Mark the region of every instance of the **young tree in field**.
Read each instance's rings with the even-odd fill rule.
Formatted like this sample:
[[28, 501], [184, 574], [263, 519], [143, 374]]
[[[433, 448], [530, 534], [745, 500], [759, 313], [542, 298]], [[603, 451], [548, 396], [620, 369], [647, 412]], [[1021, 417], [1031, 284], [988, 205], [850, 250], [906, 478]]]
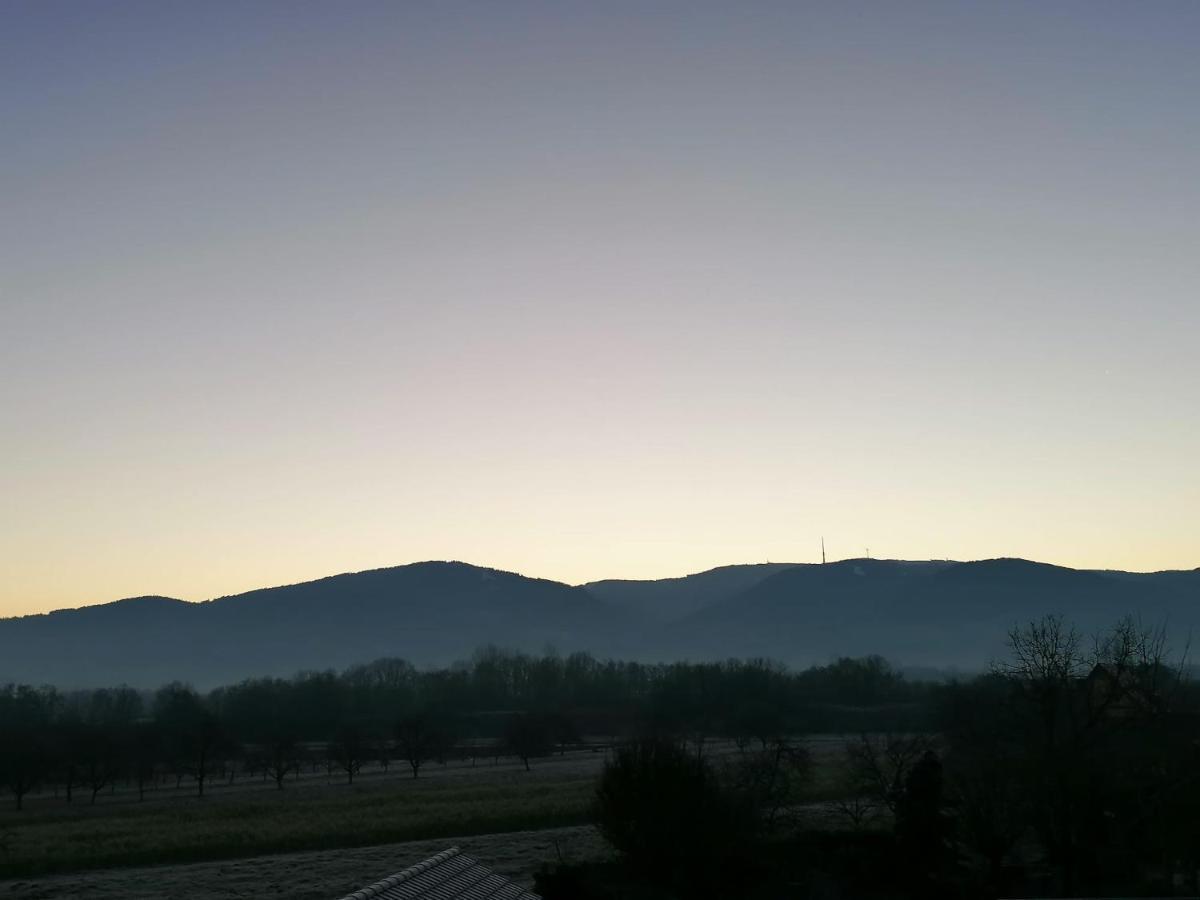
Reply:
[[396, 726], [397, 750], [399, 757], [407, 762], [411, 769], [413, 779], [417, 778], [421, 767], [426, 761], [436, 758], [442, 751], [443, 736], [439, 727], [427, 714], [414, 714], [401, 718]]
[[[210, 705], [218, 709], [225, 728], [244, 743], [255, 768], [263, 773], [264, 780], [269, 776], [281, 790], [288, 774], [298, 771], [301, 753], [300, 733], [307, 728], [313, 734], [321, 733], [323, 718], [329, 711], [305, 705], [313, 697], [301, 697], [301, 685], [330, 687], [321, 676], [317, 681], [305, 676], [293, 682], [269, 678], [248, 680], [213, 692], [209, 698]], [[335, 685], [329, 693], [337, 697], [338, 692]]]
[[510, 718], [505, 731], [505, 745], [511, 753], [521, 759], [526, 771], [530, 770], [529, 762], [531, 758], [549, 755], [553, 747], [553, 737], [550, 725], [545, 716], [532, 713], [519, 713]]
[[50, 745], [47, 749], [52, 762], [55, 781], [63, 787], [65, 794], [65, 799], [68, 804], [73, 803], [75, 789], [80, 783], [80, 760], [84, 753], [89, 739], [86, 726], [75, 709], [66, 709], [55, 722], [49, 726]]
[[187, 771], [197, 782], [197, 796], [203, 797], [207, 778], [224, 764], [223, 750], [227, 743], [227, 738], [215, 717], [210, 714], [204, 714], [196, 721], [186, 737], [190, 750], [189, 762]]
[[481, 747], [479, 718], [475, 716], [466, 716], [460, 718], [457, 724], [456, 730], [464, 744], [463, 752], [470, 755], [472, 769], [476, 767]]
[[89, 723], [83, 726], [82, 733], [83, 741], [79, 758], [79, 762], [84, 785], [91, 790], [91, 805], [95, 805], [97, 795], [103, 788], [114, 784], [121, 771], [121, 756], [115, 726], [95, 723]]
[[355, 776], [360, 770], [363, 763], [370, 756], [370, 742], [366, 740], [361, 729], [353, 724], [345, 724], [339, 727], [327, 749], [329, 760], [334, 763], [347, 774], [347, 783], [352, 784]]
[[139, 801], [143, 801], [146, 786], [154, 782], [163, 750], [163, 743], [160, 728], [156, 722], [138, 722], [127, 726], [124, 730], [124, 750], [128, 765], [128, 769], [137, 787]]
[[264, 771], [276, 783], [277, 789], [282, 790], [288, 774], [299, 771], [300, 761], [300, 744], [291, 733], [277, 732], [268, 737], [262, 745]]
[[833, 807], [847, 820], [854, 831], [860, 831], [877, 818], [880, 812], [878, 803], [862, 792], [862, 785], [858, 778], [848, 768], [844, 767], [840, 771], [837, 781], [839, 796], [833, 803]]
[[116, 782], [122, 773], [128, 771], [136, 778], [140, 778], [135, 761], [130, 760], [130, 743], [137, 721], [143, 714], [142, 696], [128, 685], [111, 689], [98, 689], [78, 697], [74, 712], [77, 717], [73, 729], [73, 738], [77, 746], [72, 755], [72, 764], [77, 765], [83, 785], [91, 790], [91, 805], [95, 804], [98, 793], [106, 787], [115, 789]]
[[0, 781], [14, 794], [17, 811], [23, 808], [24, 797], [40, 783], [49, 772], [49, 727], [59, 698], [53, 690], [36, 690], [26, 685], [0, 687]]
[[376, 737], [373, 741], [374, 754], [383, 772], [387, 775], [393, 758], [393, 746], [390, 740], [386, 737]]
[[567, 712], [561, 712], [550, 716], [549, 725], [553, 739], [558, 748], [560, 755], [564, 755], [569, 746], [579, 744], [582, 739], [575, 721]]
[[221, 767], [229, 740], [217, 718], [190, 687], [175, 682], [163, 688], [156, 694], [154, 708], [155, 716], [163, 732], [171, 758], [175, 761], [177, 775], [188, 774], [196, 780], [198, 796], [203, 797], [206, 780]]
[[0, 776], [5, 786], [14, 794], [16, 809], [20, 812], [23, 808], [24, 797], [40, 783], [46, 774], [45, 757], [45, 744], [37, 732], [9, 733], [0, 748]]

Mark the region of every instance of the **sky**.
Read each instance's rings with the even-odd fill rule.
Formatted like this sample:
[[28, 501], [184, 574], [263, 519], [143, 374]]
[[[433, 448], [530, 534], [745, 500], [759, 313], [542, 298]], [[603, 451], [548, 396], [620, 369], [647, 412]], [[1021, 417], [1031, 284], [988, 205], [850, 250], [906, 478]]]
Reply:
[[1189, 2], [504, 2], [12, 2], [0, 5], [0, 616], [158, 593], [196, 601], [264, 586], [426, 559], [456, 559], [565, 581], [672, 576], [731, 562], [819, 560], [822, 535], [831, 557], [960, 558], [1020, 556], [1074, 566], [1146, 570], [1200, 566], [1200, 3]]

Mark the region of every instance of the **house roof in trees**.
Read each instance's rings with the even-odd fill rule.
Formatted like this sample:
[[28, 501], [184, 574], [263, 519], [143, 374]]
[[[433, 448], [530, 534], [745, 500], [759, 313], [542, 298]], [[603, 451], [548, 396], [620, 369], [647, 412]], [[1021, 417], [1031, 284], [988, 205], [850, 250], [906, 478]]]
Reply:
[[541, 900], [538, 896], [492, 871], [471, 857], [461, 853], [458, 848], [451, 848], [405, 870], [346, 896], [341, 900]]

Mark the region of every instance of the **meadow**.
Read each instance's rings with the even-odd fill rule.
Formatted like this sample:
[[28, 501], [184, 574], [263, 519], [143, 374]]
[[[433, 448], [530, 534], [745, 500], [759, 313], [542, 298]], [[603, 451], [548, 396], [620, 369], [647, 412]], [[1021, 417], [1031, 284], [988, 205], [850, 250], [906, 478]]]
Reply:
[[253, 857], [263, 854], [366, 846], [458, 835], [492, 834], [586, 823], [595, 780], [604, 755], [584, 750], [537, 761], [528, 773], [520, 763], [505, 759], [498, 764], [460, 762], [430, 767], [414, 780], [400, 767], [365, 773], [351, 786], [323, 774], [307, 776], [278, 790], [254, 780], [215, 789], [202, 798], [195, 797], [187, 782], [148, 793], [144, 803], [129, 791], [120, 791], [92, 807], [79, 797], [69, 808], [60, 797], [39, 796], [21, 813], [0, 813], [0, 877], [36, 876], [98, 868]]
[[[147, 793], [142, 803], [127, 785], [100, 796], [94, 807], [81, 797], [69, 805], [49, 792], [31, 797], [24, 812], [0, 811], [0, 895], [8, 899], [71, 896], [103, 898], [174, 896], [176, 888], [190, 896], [260, 896], [259, 890], [291, 897], [326, 897], [349, 891], [455, 844], [473, 852], [504, 873], [528, 882], [539, 865], [561, 858], [595, 857], [607, 849], [589, 822], [595, 784], [607, 755], [606, 748], [594, 746], [534, 760], [529, 771], [515, 758], [460, 760], [426, 766], [415, 781], [404, 766], [365, 768], [352, 785], [334, 773], [307, 771], [280, 790], [256, 777], [214, 786], [200, 799], [189, 782], [166, 783]], [[844, 737], [828, 735], [805, 740], [815, 763], [810, 795], [812, 817], [829, 815], [822, 803], [836, 795], [835, 775]], [[732, 741], [709, 741], [704, 752], [716, 760], [737, 753]]]

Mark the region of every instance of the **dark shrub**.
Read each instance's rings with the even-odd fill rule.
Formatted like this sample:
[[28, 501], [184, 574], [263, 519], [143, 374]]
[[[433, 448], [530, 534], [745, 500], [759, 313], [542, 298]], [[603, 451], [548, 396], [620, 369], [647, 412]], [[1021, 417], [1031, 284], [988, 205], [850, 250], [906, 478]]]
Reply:
[[756, 828], [752, 809], [742, 796], [726, 788], [707, 764], [676, 742], [654, 739], [635, 742], [618, 750], [613, 760], [608, 763], [597, 787], [596, 820], [603, 835], [634, 869], [653, 882], [670, 887], [685, 897], [724, 894], [723, 888], [740, 862], [744, 862]]

